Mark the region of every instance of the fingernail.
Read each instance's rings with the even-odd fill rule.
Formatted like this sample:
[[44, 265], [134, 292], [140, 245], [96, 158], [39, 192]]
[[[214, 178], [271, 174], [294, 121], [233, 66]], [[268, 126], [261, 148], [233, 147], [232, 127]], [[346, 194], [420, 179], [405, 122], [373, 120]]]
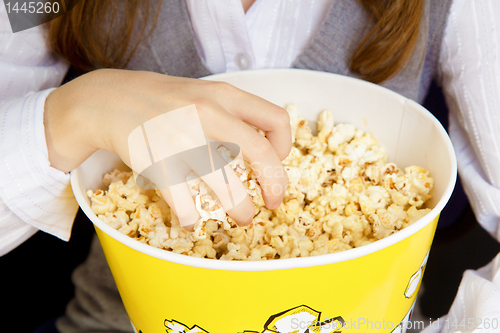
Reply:
[[196, 224], [191, 224], [187, 225], [183, 225], [184, 228], [190, 232], [193, 232], [194, 230], [194, 225]]
[[278, 208], [281, 204], [281, 201], [276, 201], [274, 202], [273, 202], [268, 205], [265, 205], [270, 209], [274, 209]]
[[253, 221], [253, 219], [251, 220], [242, 222], [238, 222], [238, 225], [243, 227], [246, 226], [250, 225]]

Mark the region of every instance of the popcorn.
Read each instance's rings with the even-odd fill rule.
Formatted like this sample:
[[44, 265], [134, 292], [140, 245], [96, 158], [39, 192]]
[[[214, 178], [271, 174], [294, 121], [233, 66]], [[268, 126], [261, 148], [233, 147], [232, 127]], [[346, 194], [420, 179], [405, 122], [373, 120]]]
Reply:
[[336, 151], [341, 144], [348, 142], [354, 137], [355, 133], [355, 127], [351, 124], [339, 124], [333, 128], [331, 134], [328, 139], [328, 148], [332, 151]]
[[117, 211], [113, 212], [108, 211], [103, 215], [98, 215], [99, 218], [115, 229], [118, 230], [124, 226], [126, 226], [130, 219], [126, 212], [122, 210]]
[[282, 162], [290, 180], [282, 204], [272, 211], [265, 207], [260, 186], [249, 164], [222, 145], [216, 149], [241, 181], [255, 206], [255, 215], [251, 224], [241, 228], [227, 215], [215, 193], [193, 172], [187, 178], [192, 197], [200, 216], [192, 233], [183, 228], [158, 191], [142, 189], [136, 185], [132, 172], [115, 170], [102, 177], [107, 190], [87, 191], [93, 210], [99, 218], [120, 232], [139, 241], [164, 250], [200, 258], [227, 260], [268, 260], [312, 256], [338, 252], [365, 245], [389, 236], [410, 225], [428, 213], [431, 209], [421, 208], [430, 197], [434, 181], [427, 170], [417, 166], [410, 166], [401, 171], [394, 163], [387, 163], [385, 151], [370, 134], [357, 129], [351, 124], [334, 124], [334, 117], [330, 111], [320, 112], [317, 125], [318, 134], [314, 135], [306, 120], [298, 115], [297, 107], [292, 104], [285, 107], [289, 114], [294, 144], [289, 156]]
[[116, 209], [116, 204], [111, 198], [107, 196], [105, 192], [101, 190], [97, 190], [94, 193], [92, 190], [88, 190], [87, 195], [90, 199], [92, 208], [95, 214], [99, 216], [108, 212], [114, 212]]

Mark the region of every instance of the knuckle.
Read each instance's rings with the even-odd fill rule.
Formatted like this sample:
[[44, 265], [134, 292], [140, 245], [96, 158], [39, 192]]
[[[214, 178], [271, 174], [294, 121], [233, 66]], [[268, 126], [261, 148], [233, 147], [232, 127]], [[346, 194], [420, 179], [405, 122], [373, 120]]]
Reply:
[[280, 107], [278, 107], [276, 111], [275, 118], [275, 123], [281, 128], [290, 127], [290, 117], [288, 112], [284, 109]]
[[196, 106], [197, 111], [205, 113], [207, 112], [211, 112], [211, 111], [213, 108], [213, 102], [206, 98], [198, 98], [194, 100], [194, 103]]
[[255, 137], [251, 143], [251, 146], [250, 146], [253, 151], [254, 156], [258, 159], [259, 158], [263, 157], [268, 156], [275, 153], [273, 148], [269, 141], [264, 137], [263, 137], [259, 135]]
[[213, 81], [211, 85], [210, 84], [211, 92], [215, 94], [225, 95], [235, 90], [235, 87], [228, 83], [220, 81]]

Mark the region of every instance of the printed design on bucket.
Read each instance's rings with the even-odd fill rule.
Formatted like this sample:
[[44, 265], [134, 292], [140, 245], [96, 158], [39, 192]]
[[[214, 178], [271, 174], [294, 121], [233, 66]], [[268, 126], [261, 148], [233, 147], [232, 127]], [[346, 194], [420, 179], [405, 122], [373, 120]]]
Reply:
[[418, 289], [418, 287], [423, 276], [423, 272], [426, 266], [428, 259], [430, 250], [429, 250], [426, 255], [421, 264], [419, 269], [411, 276], [407, 285], [404, 292], [405, 298], [410, 298], [414, 296]]
[[[343, 318], [339, 316], [321, 321], [321, 312], [315, 310], [305, 305], [301, 305], [271, 316], [266, 322], [262, 331], [248, 330], [243, 331], [243, 333], [333, 333], [338, 332], [344, 326], [345, 322]], [[197, 325], [190, 327], [178, 321], [165, 319], [164, 324], [167, 333], [210, 333]], [[143, 333], [140, 329], [138, 333]]]
[[205, 330], [196, 325], [195, 325], [190, 328], [187, 326], [175, 320], [166, 320], [164, 321], [164, 325], [166, 328], [166, 332], [169, 333], [210, 333]]
[[271, 316], [264, 325], [264, 330], [260, 332], [260, 331], [247, 330], [243, 333], [306, 333], [329, 333], [338, 332], [338, 329], [342, 328], [345, 322], [341, 316], [320, 321], [321, 313], [305, 305], [302, 305]]

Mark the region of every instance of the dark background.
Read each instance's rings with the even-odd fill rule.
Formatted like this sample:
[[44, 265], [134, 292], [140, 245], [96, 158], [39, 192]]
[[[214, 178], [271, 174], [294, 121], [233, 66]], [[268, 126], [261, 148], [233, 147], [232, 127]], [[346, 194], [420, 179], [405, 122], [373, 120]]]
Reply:
[[[62, 241], [53, 236], [39, 232], [13, 251], [0, 258], [0, 283], [2, 290], [1, 332], [9, 332], [28, 333], [44, 323], [61, 315], [74, 293], [71, 274], [74, 268], [84, 260], [88, 253], [91, 238], [94, 232], [91, 222], [79, 211], [73, 229], [71, 240], [67, 242]], [[452, 303], [461, 280], [463, 272], [467, 269], [476, 269], [485, 265], [500, 251], [500, 244], [478, 225], [459, 182], [449, 203], [442, 214], [423, 279], [425, 291], [420, 297], [422, 315], [427, 318], [437, 318], [447, 313]], [[447, 111], [441, 91], [434, 83], [424, 104], [447, 128]]]

